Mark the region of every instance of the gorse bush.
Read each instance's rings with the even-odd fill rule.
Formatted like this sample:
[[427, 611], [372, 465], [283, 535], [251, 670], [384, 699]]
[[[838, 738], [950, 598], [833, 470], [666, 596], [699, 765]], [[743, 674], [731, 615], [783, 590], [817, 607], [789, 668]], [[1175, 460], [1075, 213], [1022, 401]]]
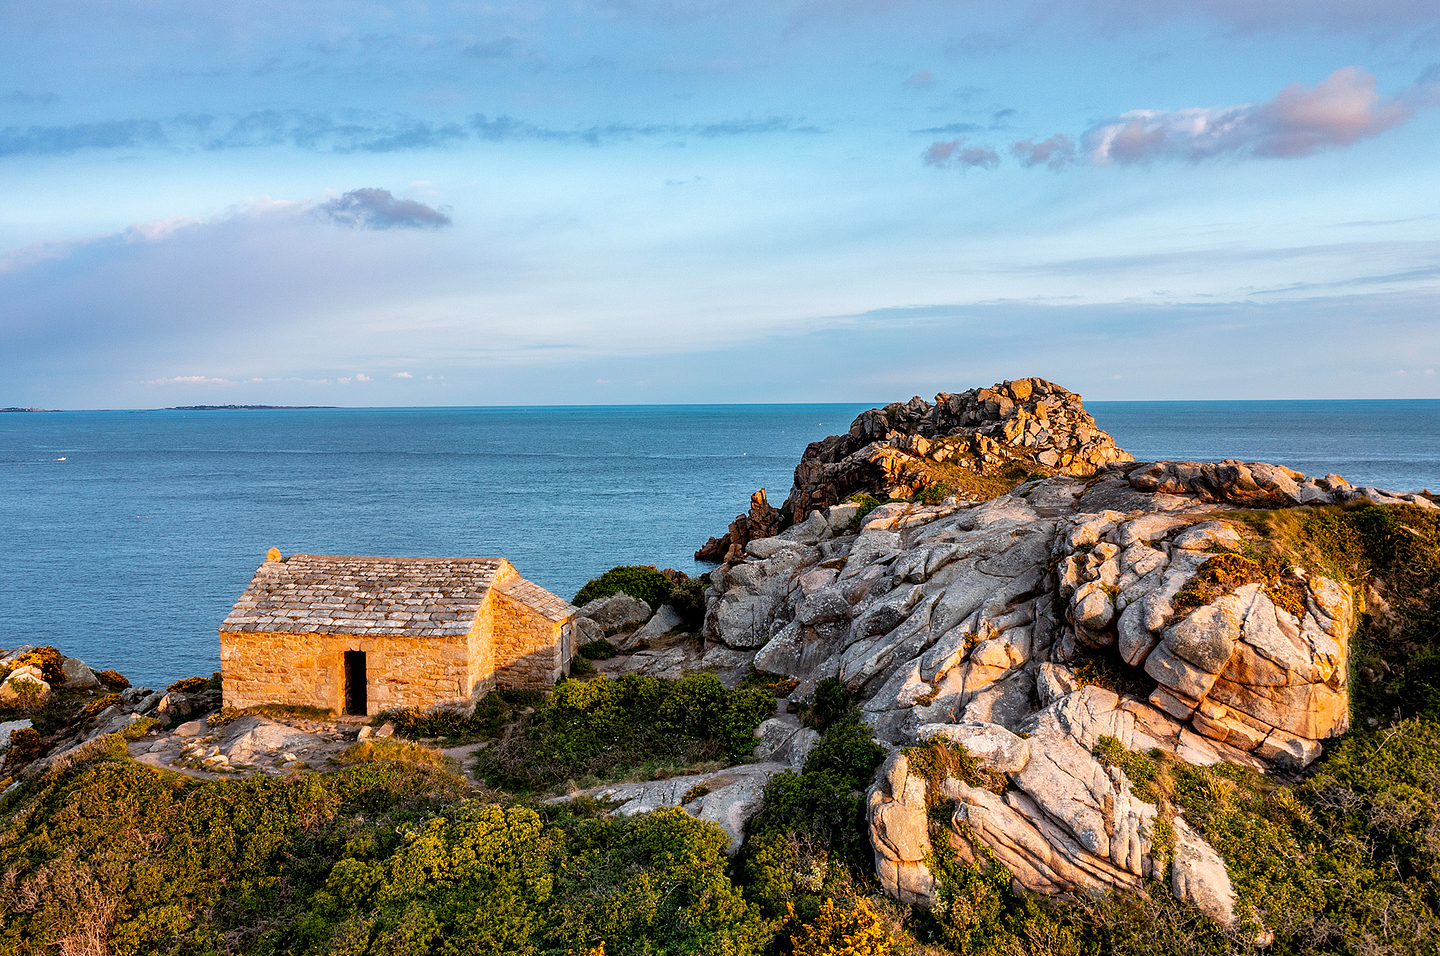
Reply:
[[117, 671], [109, 669], [96, 672], [96, 677], [107, 687], [117, 691], [126, 689], [131, 686], [130, 681], [122, 674]]
[[9, 742], [4, 752], [5, 753], [7, 770], [12, 770], [16, 766], [27, 762], [40, 754], [44, 748], [43, 736], [33, 728], [21, 727], [11, 731]]
[[43, 680], [55, 687], [64, 683], [63, 661], [65, 657], [56, 648], [49, 646], [39, 646], [10, 662], [9, 667], [12, 672], [26, 666], [35, 667], [40, 671]]
[[836, 905], [834, 899], [824, 899], [812, 922], [803, 924], [791, 937], [790, 943], [794, 956], [890, 956], [894, 949], [894, 938], [891, 930], [867, 901], [862, 898], [854, 902], [853, 908], [844, 909]]
[[675, 589], [674, 581], [652, 566], [618, 566], [585, 584], [576, 595], [572, 603], [580, 607], [595, 600], [623, 592], [648, 603], [654, 609], [667, 602]]
[[588, 777], [623, 777], [647, 766], [677, 768], [703, 761], [744, 759], [754, 750], [754, 729], [775, 711], [774, 697], [760, 689], [727, 690], [713, 674], [693, 674], [673, 681], [628, 673], [614, 680], [603, 678], [563, 681], [531, 716], [525, 717], [494, 745], [478, 754], [478, 771], [494, 785], [525, 792], [546, 790], [568, 781]]

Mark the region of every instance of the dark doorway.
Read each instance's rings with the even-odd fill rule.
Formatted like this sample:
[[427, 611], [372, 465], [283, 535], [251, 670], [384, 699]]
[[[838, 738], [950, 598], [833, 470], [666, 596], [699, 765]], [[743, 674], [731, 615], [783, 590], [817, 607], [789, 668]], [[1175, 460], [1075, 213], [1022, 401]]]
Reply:
[[365, 652], [357, 651], [345, 651], [344, 656], [345, 682], [345, 704], [346, 714], [363, 716], [367, 714], [367, 691], [366, 658]]

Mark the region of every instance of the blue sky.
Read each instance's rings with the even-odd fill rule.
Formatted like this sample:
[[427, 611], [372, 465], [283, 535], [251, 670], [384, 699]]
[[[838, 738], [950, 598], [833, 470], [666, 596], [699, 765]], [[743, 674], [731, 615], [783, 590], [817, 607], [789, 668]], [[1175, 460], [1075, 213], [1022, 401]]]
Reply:
[[563, 2], [181, 2], [173, 0], [0, 1], [0, 406], [141, 407], [230, 402], [358, 405], [889, 400], [1040, 374], [1096, 399], [1440, 397], [1440, 10], [1432, 0], [1239, 0], [987, 2], [908, 0], [567, 0]]

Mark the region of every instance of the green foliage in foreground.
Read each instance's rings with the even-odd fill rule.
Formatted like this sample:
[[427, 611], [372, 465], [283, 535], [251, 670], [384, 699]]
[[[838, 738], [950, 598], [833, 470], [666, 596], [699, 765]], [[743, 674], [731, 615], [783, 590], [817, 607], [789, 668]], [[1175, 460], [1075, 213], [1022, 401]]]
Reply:
[[571, 781], [623, 778], [644, 768], [676, 770], [706, 761], [733, 762], [747, 758], [755, 746], [754, 729], [775, 711], [774, 697], [762, 689], [726, 689], [714, 675], [697, 673], [673, 681], [629, 673], [613, 680], [602, 677], [562, 682], [531, 715], [524, 716], [494, 744], [477, 754], [477, 771], [491, 784], [516, 792], [545, 792]]
[[60, 952], [312, 954], [563, 954], [606, 942], [608, 954], [758, 953], [772, 932], [727, 876], [724, 832], [675, 809], [616, 821], [563, 817], [548, 823], [532, 809], [474, 803], [459, 778], [431, 767], [380, 761], [332, 774], [200, 783], [129, 762], [116, 740], [3, 809], [10, 815], [0, 836], [0, 952], [22, 956]]
[[654, 566], [617, 566], [585, 584], [576, 595], [572, 603], [579, 607], [601, 598], [609, 597], [622, 591], [631, 596], [647, 602], [654, 609], [667, 602], [675, 588], [674, 582]]

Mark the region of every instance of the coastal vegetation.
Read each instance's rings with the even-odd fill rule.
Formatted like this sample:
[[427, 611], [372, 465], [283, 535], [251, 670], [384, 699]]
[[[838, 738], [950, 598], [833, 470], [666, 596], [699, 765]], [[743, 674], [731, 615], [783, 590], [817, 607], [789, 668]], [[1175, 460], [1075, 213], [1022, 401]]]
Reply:
[[[799, 769], [773, 775], [733, 857], [724, 831], [675, 807], [628, 817], [591, 798], [552, 802], [577, 788], [606, 781], [659, 779], [753, 760], [754, 732], [792, 685], [760, 674], [732, 689], [703, 672], [672, 680], [634, 674], [562, 681], [552, 692], [511, 691], [488, 694], [468, 714], [392, 711], [397, 738], [359, 740], [322, 772], [200, 780], [132, 760], [125, 743], [151, 726], [146, 720], [92, 740], [33, 774], [25, 771], [65, 729], [101, 720], [128, 683], [113, 671], [88, 695], [58, 692], [39, 705], [9, 701], [0, 717], [33, 722], [11, 733], [6, 768], [15, 777], [0, 799], [0, 952], [18, 954], [449, 954], [454, 953], [934, 956], [1029, 956], [1277, 953], [1303, 955], [1440, 954], [1440, 520], [1428, 508], [1363, 506], [1225, 512], [1244, 539], [1213, 552], [1195, 587], [1221, 592], [1248, 581], [1283, 593], [1292, 567], [1350, 582], [1363, 609], [1352, 645], [1352, 728], [1305, 771], [1263, 775], [1226, 764], [1199, 768], [1160, 751], [1132, 753], [1107, 736], [1094, 749], [1100, 763], [1124, 770], [1138, 797], [1160, 808], [1155, 843], [1164, 850], [1181, 816], [1223, 856], [1238, 896], [1236, 929], [1225, 931], [1153, 882], [1146, 893], [1047, 899], [1016, 892], [1003, 866], [931, 854], [938, 889], [932, 909], [904, 907], [878, 889], [866, 820], [866, 792], [883, 755], [842, 682], [823, 680], [798, 717], [820, 737]], [[1006, 786], [957, 743], [935, 738], [906, 750], [911, 768], [924, 779], [936, 843], [956, 810], [936, 784], [950, 777], [993, 792]], [[438, 749], [458, 743], [477, 745], [469, 780]]]

